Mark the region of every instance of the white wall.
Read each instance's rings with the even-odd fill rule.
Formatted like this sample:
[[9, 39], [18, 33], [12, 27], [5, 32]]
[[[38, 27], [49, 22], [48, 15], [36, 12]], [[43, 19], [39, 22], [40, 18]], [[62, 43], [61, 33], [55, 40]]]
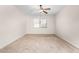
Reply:
[[56, 34], [60, 37], [67, 41], [73, 45], [79, 48], [79, 6], [66, 6], [56, 17]]
[[27, 13], [26, 15], [22, 14], [23, 13], [14, 6], [0, 6], [0, 48], [2, 48], [11, 43], [17, 39], [21, 37], [26, 34], [54, 34], [55, 32], [55, 23], [54, 16], [48, 16], [47, 19], [47, 24], [48, 22], [47, 27], [49, 28], [43, 28], [37, 29], [33, 28], [33, 19], [34, 19], [39, 16], [27, 16]]
[[25, 34], [26, 30], [26, 26], [25, 21], [26, 23], [24, 15], [15, 7], [13, 6], [0, 6], [0, 48], [2, 48], [7, 45], [19, 38]]
[[54, 16], [49, 16], [45, 17], [47, 18], [47, 28], [34, 28], [33, 25], [33, 21], [35, 18], [38, 19], [40, 18], [37, 16], [29, 16], [26, 18], [28, 18], [26, 22], [26, 29], [27, 27], [26, 32], [28, 34], [55, 34], [55, 21]]

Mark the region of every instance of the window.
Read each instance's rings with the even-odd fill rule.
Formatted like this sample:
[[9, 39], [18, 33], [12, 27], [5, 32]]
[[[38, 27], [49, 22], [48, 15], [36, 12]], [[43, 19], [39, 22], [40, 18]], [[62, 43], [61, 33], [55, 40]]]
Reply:
[[45, 19], [41, 19], [40, 22], [40, 27], [42, 28], [46, 28], [47, 26], [47, 20]]
[[34, 28], [40, 28], [40, 26], [39, 21], [40, 23], [39, 19], [34, 19]]
[[47, 20], [45, 19], [34, 19], [34, 28], [47, 28]]

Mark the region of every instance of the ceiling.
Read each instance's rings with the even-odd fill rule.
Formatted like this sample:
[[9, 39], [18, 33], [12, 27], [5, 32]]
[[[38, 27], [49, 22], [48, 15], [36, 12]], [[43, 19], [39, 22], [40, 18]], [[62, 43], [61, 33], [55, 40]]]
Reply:
[[[40, 15], [40, 9], [39, 5], [17, 5], [16, 7], [20, 9], [18, 10], [20, 10], [24, 13], [30, 15]], [[63, 5], [43, 5], [44, 7], [51, 8], [51, 10], [47, 11], [49, 15], [54, 15], [61, 11], [65, 6]]]

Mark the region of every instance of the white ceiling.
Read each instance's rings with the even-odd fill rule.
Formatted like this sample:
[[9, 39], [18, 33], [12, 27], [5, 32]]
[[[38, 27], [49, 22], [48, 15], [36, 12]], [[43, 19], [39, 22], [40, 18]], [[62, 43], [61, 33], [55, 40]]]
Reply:
[[[31, 15], [39, 15], [40, 13], [40, 9], [39, 5], [20, 5], [16, 6], [18, 8], [23, 12], [26, 14]], [[61, 11], [65, 6], [63, 5], [44, 5], [42, 6], [50, 8], [52, 9], [48, 11], [49, 16], [50, 15], [54, 15]]]

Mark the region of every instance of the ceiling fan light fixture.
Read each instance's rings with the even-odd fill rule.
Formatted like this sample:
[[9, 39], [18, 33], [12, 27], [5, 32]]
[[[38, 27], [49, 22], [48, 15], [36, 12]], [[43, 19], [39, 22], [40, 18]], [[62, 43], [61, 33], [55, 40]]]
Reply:
[[40, 10], [41, 10], [40, 14], [42, 12], [46, 14], [48, 14], [48, 12], [47, 11], [52, 9], [50, 8], [44, 8], [43, 5], [40, 5]]

